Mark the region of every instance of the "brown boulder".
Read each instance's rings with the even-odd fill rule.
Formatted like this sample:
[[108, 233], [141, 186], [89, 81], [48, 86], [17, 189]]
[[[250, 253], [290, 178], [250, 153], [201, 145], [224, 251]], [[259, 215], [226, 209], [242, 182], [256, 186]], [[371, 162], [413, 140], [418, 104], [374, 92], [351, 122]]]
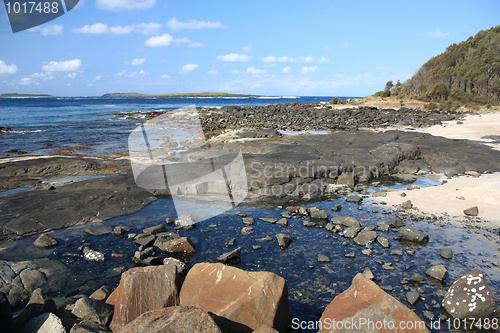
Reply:
[[[351, 332], [355, 331], [362, 332], [429, 332], [422, 320], [413, 312], [393, 297], [386, 293], [367, 277], [360, 273], [355, 276], [350, 287], [345, 291], [337, 296], [327, 307], [323, 313], [321, 319], [321, 328], [319, 332]], [[399, 324], [404, 322], [407, 326], [410, 322], [413, 326], [413, 329], [401, 330]]]
[[171, 240], [166, 247], [166, 252], [173, 254], [183, 255], [190, 254], [195, 254], [196, 252], [194, 244], [193, 244], [189, 238], [185, 237], [181, 237], [181, 238]]
[[179, 304], [179, 292], [183, 281], [185, 268], [184, 264], [174, 259], [166, 259], [164, 265], [159, 266], [139, 267], [133, 268], [122, 274], [119, 286], [113, 292], [109, 297], [106, 302], [113, 305], [115, 309], [110, 327], [112, 331], [117, 331], [130, 322], [142, 314], [149, 311]]
[[174, 306], [150, 311], [145, 313], [138, 317], [123, 328], [119, 333], [135, 333], [139, 332], [158, 333], [177, 333], [181, 332], [200, 333], [222, 333], [210, 315], [200, 309], [193, 307]]
[[271, 272], [250, 272], [218, 263], [214, 264], [208, 263], [199, 263], [192, 267], [187, 275], [180, 293], [180, 301], [182, 306], [195, 306], [216, 316], [215, 321], [224, 332], [251, 332], [264, 325], [271, 327], [281, 332], [286, 332], [289, 320], [288, 305], [287, 284], [284, 279]]

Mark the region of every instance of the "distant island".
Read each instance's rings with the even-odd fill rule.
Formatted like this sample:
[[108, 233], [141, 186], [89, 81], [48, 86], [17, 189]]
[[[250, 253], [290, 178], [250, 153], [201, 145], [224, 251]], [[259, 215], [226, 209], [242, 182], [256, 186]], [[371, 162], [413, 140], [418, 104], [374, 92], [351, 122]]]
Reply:
[[53, 95], [45, 94], [27, 94], [9, 93], [3, 93], [5, 94], [0, 94], [0, 98], [50, 98], [54, 97]]
[[182, 93], [160, 94], [153, 94], [155, 95], [147, 94], [142, 94], [134, 92], [128, 93], [111, 93], [105, 94], [100, 97], [105, 98], [216, 98], [220, 97], [233, 98], [263, 97], [258, 95], [238, 94], [215, 92], [189, 93]]

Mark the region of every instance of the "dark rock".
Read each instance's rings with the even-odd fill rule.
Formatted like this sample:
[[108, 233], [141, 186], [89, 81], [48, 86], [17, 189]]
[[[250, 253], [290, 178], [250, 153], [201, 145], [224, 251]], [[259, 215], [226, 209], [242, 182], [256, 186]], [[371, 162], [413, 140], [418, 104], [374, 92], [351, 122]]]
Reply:
[[255, 223], [254, 218], [247, 217], [243, 217], [242, 219], [242, 223], [246, 225], [253, 225]]
[[45, 249], [49, 248], [58, 244], [57, 240], [51, 236], [47, 234], [42, 234], [37, 238], [33, 244], [34, 246], [43, 249]]
[[434, 314], [431, 312], [427, 310], [423, 310], [425, 311], [422, 311], [422, 314], [424, 318], [428, 321], [433, 321], [434, 319]]
[[26, 322], [33, 318], [37, 317], [44, 313], [54, 312], [58, 311], [55, 303], [52, 299], [48, 298], [43, 294], [42, 289], [38, 288], [34, 290], [26, 306], [19, 312], [14, 316], [13, 321], [13, 325], [14, 329], [18, 329], [24, 326]]
[[12, 322], [11, 310], [9, 301], [6, 294], [4, 292], [0, 292], [0, 323], [2, 323], [2, 326], [5, 331], [5, 332], [9, 332], [11, 328]]
[[330, 215], [330, 213], [328, 211], [324, 210], [319, 207], [313, 207], [308, 209], [308, 213], [310, 217], [311, 220], [327, 220]]
[[91, 295], [90, 294], [89, 298], [101, 301], [106, 301], [106, 300], [109, 296], [111, 293], [110, 289], [106, 286], [102, 286]]
[[271, 223], [275, 223], [279, 220], [277, 218], [261, 217], [263, 218], [259, 218], [259, 220], [264, 222]]
[[280, 233], [275, 235], [276, 238], [279, 246], [282, 250], [286, 249], [291, 243], [294, 239], [294, 237], [293, 236], [289, 234], [284, 234]]
[[402, 250], [392, 250], [390, 254], [390, 255], [395, 256], [399, 256], [400, 258], [403, 254]]
[[123, 237], [125, 234], [126, 233], [133, 229], [128, 227], [122, 226], [116, 226], [116, 228], [115, 226], [111, 232], [112, 235], [118, 237]]
[[173, 220], [170, 218], [166, 218], [165, 221], [165, 223], [169, 226], [173, 225], [174, 224], [174, 220]]
[[90, 320], [103, 325], [108, 325], [113, 315], [114, 306], [106, 303], [105, 302], [92, 299], [85, 297], [81, 297], [83, 298], [78, 299], [71, 313], [82, 320]]
[[451, 260], [453, 256], [453, 252], [451, 248], [443, 248], [441, 251], [440, 255], [443, 259], [450, 260]]
[[426, 234], [422, 232], [416, 230], [410, 227], [402, 227], [398, 229], [399, 233], [399, 240], [404, 241], [406, 241], [421, 244], [425, 244], [429, 241], [429, 236]]
[[384, 263], [382, 266], [382, 270], [396, 270], [394, 269], [396, 268], [392, 267], [392, 263]]
[[379, 221], [377, 224], [376, 230], [380, 232], [388, 232], [390, 227], [388, 222], [386, 221]]
[[154, 235], [144, 234], [140, 234], [142, 235], [138, 235], [135, 241], [136, 244], [140, 246], [144, 246], [145, 247], [150, 246], [154, 243], [155, 239], [155, 237]]
[[446, 267], [443, 265], [435, 265], [437, 266], [433, 266], [426, 270], [426, 275], [439, 281], [445, 281], [447, 274], [448, 273]]
[[399, 228], [405, 226], [405, 222], [398, 217], [396, 216], [397, 217], [393, 217], [390, 222], [390, 227], [393, 228]]
[[160, 225], [153, 226], [145, 229], [142, 232], [145, 234], [150, 234], [154, 235], [159, 233], [166, 232], [166, 228], [164, 224], [160, 224]]
[[287, 219], [283, 217], [284, 218], [279, 219], [276, 223], [278, 225], [284, 228], [286, 228], [288, 225], [288, 221]]
[[[353, 242], [358, 245], [363, 246], [370, 244], [377, 238], [377, 233], [374, 231], [369, 231], [363, 230], [357, 234], [355, 238], [354, 236]], [[344, 235], [345, 237], [345, 233], [344, 231]]]
[[226, 246], [234, 246], [235, 242], [236, 242], [236, 238], [232, 238], [228, 240], [225, 243]]
[[157, 333], [201, 332], [214, 333], [222, 333], [210, 315], [202, 310], [194, 307], [175, 306], [166, 308], [154, 310], [145, 313], [138, 317], [127, 325], [119, 332], [124, 333], [136, 333], [140, 332]]
[[303, 220], [302, 223], [303, 226], [307, 228], [312, 228], [316, 227], [316, 223], [306, 220]]
[[73, 326], [69, 332], [70, 333], [111, 333], [111, 330], [106, 326], [89, 320], [85, 320], [73, 325]]
[[241, 252], [241, 247], [239, 247], [235, 249], [234, 250], [223, 254], [218, 257], [217, 260], [223, 263], [228, 263], [233, 260], [234, 260], [240, 256]]
[[356, 204], [361, 204], [363, 200], [363, 198], [357, 195], [352, 195], [346, 198], [346, 202], [348, 202]]
[[320, 263], [329, 263], [330, 261], [330, 260], [327, 256], [322, 254], [318, 254], [317, 262]]
[[420, 297], [420, 295], [418, 292], [414, 291], [410, 291], [406, 293], [406, 299], [410, 305], [414, 306], [416, 304]]
[[345, 229], [344, 230], [344, 237], [347, 238], [351, 239], [355, 238], [358, 233], [360, 232], [361, 228], [357, 227], [349, 227]]
[[413, 208], [413, 204], [412, 204], [411, 200], [408, 200], [406, 201], [401, 204], [401, 208], [404, 210], [408, 210], [412, 208]]
[[341, 211], [342, 207], [341, 204], [336, 204], [332, 209], [332, 211], [338, 212]]
[[468, 216], [474, 216], [472, 217], [478, 216], [479, 211], [477, 206], [475, 206], [464, 210], [463, 213]]
[[458, 279], [448, 290], [443, 300], [442, 305], [446, 312], [454, 318], [464, 319], [467, 318], [495, 318], [498, 314], [497, 303], [487, 283], [484, 275], [481, 271], [476, 269]]
[[45, 313], [33, 318], [26, 322], [21, 331], [23, 333], [40, 333], [44, 332], [57, 333], [66, 333], [66, 330], [61, 320], [55, 314], [51, 313]]
[[425, 282], [425, 277], [424, 277], [417, 273], [414, 273], [408, 280], [408, 282], [417, 284], [421, 284]]
[[334, 224], [339, 224], [346, 227], [356, 227], [361, 228], [362, 226], [355, 218], [347, 216], [340, 216], [336, 217], [333, 217], [330, 221]]
[[153, 247], [147, 247], [142, 250], [138, 251], [136, 251], [133, 258], [132, 259], [133, 262], [137, 264], [144, 264], [144, 260], [150, 257], [154, 257], [156, 255], [155, 251]]
[[88, 236], [98, 236], [111, 233], [112, 232], [112, 228], [108, 226], [92, 226], [94, 227], [89, 227], [85, 229], [85, 234]]

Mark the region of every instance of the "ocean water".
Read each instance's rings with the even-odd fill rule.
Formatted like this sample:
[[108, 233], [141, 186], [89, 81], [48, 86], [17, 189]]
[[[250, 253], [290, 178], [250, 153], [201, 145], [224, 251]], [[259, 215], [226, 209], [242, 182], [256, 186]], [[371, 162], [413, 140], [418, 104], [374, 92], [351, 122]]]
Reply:
[[48, 155], [60, 152], [59, 148], [82, 147], [87, 149], [73, 149], [73, 152], [85, 155], [96, 156], [119, 152], [127, 150], [127, 140], [129, 132], [136, 127], [141, 120], [122, 119], [117, 120], [116, 114], [123, 113], [145, 113], [155, 111], [166, 111], [194, 105], [198, 108], [229, 106], [227, 105], [251, 106], [292, 103], [311, 103], [326, 102], [331, 100], [331, 96], [307, 97], [285, 96], [281, 97], [218, 98], [114, 99], [94, 97], [34, 98], [0, 99], [0, 127], [12, 127], [13, 133], [0, 136], [0, 157], [15, 156], [17, 152], [7, 152], [16, 149], [28, 155]]

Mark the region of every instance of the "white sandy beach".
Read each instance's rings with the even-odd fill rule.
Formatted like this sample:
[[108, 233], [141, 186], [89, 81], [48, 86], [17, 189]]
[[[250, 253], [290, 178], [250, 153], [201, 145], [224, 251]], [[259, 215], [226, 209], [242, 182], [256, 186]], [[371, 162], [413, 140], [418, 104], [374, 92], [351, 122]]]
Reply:
[[[457, 217], [451, 220], [459, 222], [466, 218], [462, 210], [475, 206], [479, 208], [478, 217], [481, 221], [481, 225], [488, 227], [500, 227], [500, 172], [490, 174], [484, 174], [477, 178], [470, 176], [462, 176], [449, 179], [445, 185], [406, 191], [389, 192], [386, 197], [377, 197], [372, 199], [386, 202], [391, 205], [398, 205], [407, 200], [411, 200], [415, 208], [422, 212], [442, 216], [446, 214], [452, 217]], [[443, 125], [438, 125], [423, 129], [417, 129], [417, 131], [453, 139], [466, 139], [482, 142], [500, 151], [500, 144], [491, 142], [495, 140], [484, 139], [485, 136], [500, 136], [500, 112], [481, 115], [468, 115], [461, 125], [454, 121], [447, 122]], [[406, 197], [401, 196], [402, 192], [406, 192]]]

